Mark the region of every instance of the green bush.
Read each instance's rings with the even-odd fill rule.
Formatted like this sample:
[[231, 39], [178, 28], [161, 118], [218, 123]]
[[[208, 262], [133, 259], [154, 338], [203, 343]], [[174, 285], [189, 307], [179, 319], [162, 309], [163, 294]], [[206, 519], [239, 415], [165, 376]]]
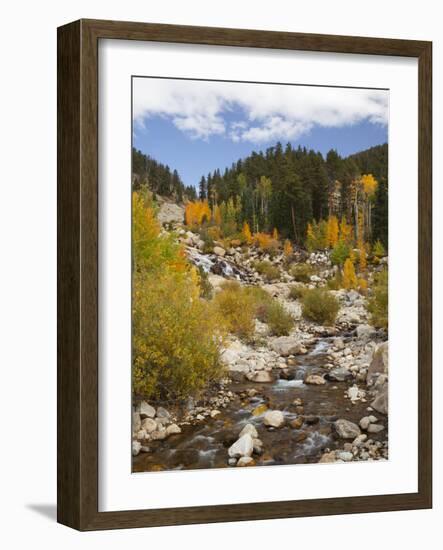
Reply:
[[243, 290], [239, 283], [231, 281], [223, 284], [221, 291], [217, 293], [214, 299], [214, 303], [217, 311], [221, 314], [226, 324], [229, 331], [244, 339], [249, 339], [254, 335], [255, 325], [254, 319], [255, 315], [255, 305], [249, 294]]
[[326, 286], [328, 290], [339, 290], [344, 287], [343, 286], [343, 278], [341, 272], [342, 271], [337, 271], [334, 277], [328, 280]]
[[288, 297], [292, 300], [297, 300], [301, 299], [304, 295], [307, 289], [305, 287], [298, 285], [291, 285], [289, 290], [289, 294]]
[[342, 266], [350, 254], [350, 248], [346, 242], [342, 240], [339, 240], [334, 247], [331, 253], [330, 258], [332, 264]]
[[375, 283], [372, 289], [372, 295], [368, 302], [368, 309], [371, 314], [371, 323], [378, 328], [388, 328], [388, 270], [385, 269], [376, 275]]
[[207, 228], [203, 228], [199, 233], [201, 238], [204, 243], [202, 250], [203, 254], [209, 254], [213, 253], [214, 243], [214, 239], [209, 233]]
[[294, 325], [294, 319], [290, 313], [286, 311], [282, 304], [274, 299], [271, 302], [264, 306], [264, 320], [268, 325], [272, 335], [279, 336], [288, 335]]
[[264, 261], [259, 261], [254, 263], [254, 268], [258, 273], [262, 275], [265, 281], [269, 282], [276, 279], [280, 279], [280, 270], [270, 262], [266, 260], [262, 260]]
[[315, 270], [312, 266], [308, 264], [299, 263], [297, 264], [293, 264], [290, 266], [289, 273], [297, 282], [302, 282], [306, 283], [310, 282], [310, 277], [315, 274]]
[[339, 303], [337, 299], [327, 291], [319, 288], [306, 290], [302, 300], [302, 313], [305, 319], [321, 324], [333, 325], [339, 310]]

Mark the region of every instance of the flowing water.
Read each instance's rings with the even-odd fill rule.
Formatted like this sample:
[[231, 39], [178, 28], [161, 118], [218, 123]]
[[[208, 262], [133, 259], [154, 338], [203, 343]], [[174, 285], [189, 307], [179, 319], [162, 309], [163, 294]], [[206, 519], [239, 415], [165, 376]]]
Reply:
[[[228, 449], [238, 438], [238, 434], [247, 423], [254, 424], [263, 443], [263, 455], [254, 456], [257, 465], [273, 465], [317, 462], [326, 448], [333, 449], [340, 447], [333, 428], [333, 422], [341, 417], [357, 423], [367, 412], [368, 403], [359, 401], [355, 405], [343, 396], [349, 384], [344, 382], [327, 382], [323, 385], [306, 385], [303, 381], [307, 373], [324, 374], [328, 371], [323, 367], [330, 342], [326, 337], [319, 340], [313, 350], [306, 355], [297, 357], [297, 364], [285, 369], [285, 379], [277, 378], [274, 383], [232, 382], [230, 389], [237, 397], [215, 418], [210, 418], [197, 425], [184, 426], [181, 434], [171, 436], [166, 440], [148, 443], [152, 452], [140, 454], [133, 459], [133, 472], [181, 469], [221, 468], [228, 467]], [[287, 423], [283, 428], [275, 429], [265, 427], [262, 420], [267, 409], [283, 411]], [[306, 420], [300, 429], [291, 428], [288, 423], [302, 413]], [[255, 397], [244, 397], [246, 391], [252, 388], [259, 392]], [[303, 402], [303, 412], [292, 403], [299, 397]], [[378, 435], [371, 438], [378, 439]]]

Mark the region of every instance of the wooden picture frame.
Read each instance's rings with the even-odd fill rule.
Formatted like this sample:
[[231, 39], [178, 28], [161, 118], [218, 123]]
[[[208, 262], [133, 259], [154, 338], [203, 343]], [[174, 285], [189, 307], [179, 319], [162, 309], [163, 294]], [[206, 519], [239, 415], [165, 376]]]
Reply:
[[[431, 42], [372, 38], [322, 35], [92, 20], [80, 20], [58, 28], [58, 489], [58, 522], [80, 530], [92, 530], [264, 519], [431, 508], [432, 504], [432, 405], [431, 401], [432, 307], [432, 213], [432, 46]], [[418, 59], [419, 114], [418, 127], [419, 140], [418, 195], [419, 233], [419, 286], [418, 467], [418, 492], [414, 493], [209, 506], [110, 512], [98, 512], [98, 188], [98, 43], [99, 39], [116, 39], [311, 51], [412, 57]]]

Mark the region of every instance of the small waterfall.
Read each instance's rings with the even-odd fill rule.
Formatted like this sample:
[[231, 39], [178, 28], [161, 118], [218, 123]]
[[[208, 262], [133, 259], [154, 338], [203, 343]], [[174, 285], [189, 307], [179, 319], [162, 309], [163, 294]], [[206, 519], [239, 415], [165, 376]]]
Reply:
[[194, 248], [188, 248], [187, 251], [188, 259], [195, 265], [202, 268], [207, 273], [213, 273], [229, 279], [233, 278], [241, 281], [247, 279], [247, 275], [244, 270], [225, 258], [222, 258], [214, 254], [210, 254], [206, 255]]

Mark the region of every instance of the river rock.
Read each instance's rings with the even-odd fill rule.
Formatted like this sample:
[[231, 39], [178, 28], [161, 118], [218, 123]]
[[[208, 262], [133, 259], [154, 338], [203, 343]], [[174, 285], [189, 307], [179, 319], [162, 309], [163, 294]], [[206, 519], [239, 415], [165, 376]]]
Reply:
[[249, 423], [244, 426], [239, 435], [239, 437], [241, 437], [246, 434], [250, 434], [253, 439], [255, 438], [258, 438], [258, 433], [254, 425]]
[[367, 429], [368, 433], [373, 433], [375, 434], [380, 432], [384, 430], [385, 429], [383, 425], [379, 424], [370, 424]]
[[338, 337], [334, 339], [333, 345], [335, 349], [339, 350], [343, 350], [345, 346], [344, 343], [343, 339], [340, 337]]
[[354, 402], [360, 399], [361, 397], [361, 393], [359, 389], [356, 385], [352, 385], [347, 391], [347, 395], [349, 399], [353, 402]]
[[231, 458], [248, 457], [252, 456], [253, 450], [253, 439], [249, 433], [247, 433], [242, 436], [229, 448], [228, 453]]
[[362, 324], [357, 326], [356, 330], [356, 334], [358, 338], [363, 339], [368, 339], [372, 337], [375, 333], [376, 331], [374, 327], [370, 325], [366, 324]]
[[132, 444], [132, 454], [133, 456], [137, 456], [139, 453], [141, 449], [141, 443], [138, 441], [133, 441]]
[[372, 360], [369, 366], [367, 374], [367, 384], [372, 385], [377, 377], [381, 374], [388, 374], [388, 349], [389, 351], [388, 340], [378, 346], [375, 351], [373, 355]]
[[371, 404], [371, 407], [381, 414], [388, 415], [388, 386], [386, 383], [384, 387], [377, 394], [374, 400]]
[[150, 418], [146, 418], [142, 421], [141, 425], [142, 429], [144, 429], [147, 433], [151, 433], [157, 430], [157, 423], [154, 419]]
[[151, 439], [154, 440], [164, 440], [167, 436], [166, 430], [164, 429], [160, 431], [160, 430], [153, 431], [150, 435]]
[[290, 421], [290, 424], [291, 428], [296, 429], [300, 429], [302, 426], [304, 422], [304, 420], [302, 416], [300, 416]]
[[364, 417], [359, 421], [359, 426], [360, 424], [361, 429], [366, 430], [367, 430], [371, 422], [368, 416]]
[[352, 452], [346, 451], [338, 451], [336, 454], [337, 458], [344, 461], [350, 461], [353, 459], [353, 455]]
[[304, 382], [305, 384], [314, 385], [322, 385], [326, 384], [326, 380], [320, 375], [314, 374], [310, 374], [305, 377]]
[[253, 453], [259, 455], [263, 454], [263, 441], [258, 438], [253, 438]]
[[244, 456], [238, 459], [236, 466], [239, 467], [244, 467], [253, 466], [255, 465], [255, 461], [252, 457], [248, 456]]
[[269, 383], [273, 382], [272, 372], [264, 370], [259, 370], [261, 371], [250, 372], [246, 374], [246, 378], [249, 380], [253, 382], [262, 383]]
[[157, 418], [161, 419], [165, 418], [166, 419], [170, 419], [170, 414], [166, 409], [162, 407], [158, 407], [157, 409], [157, 413], [156, 414]]
[[146, 431], [142, 429], [136, 433], [136, 439], [139, 440], [144, 440], [149, 437]]
[[334, 424], [335, 429], [340, 438], [345, 439], [354, 439], [361, 434], [360, 428], [354, 423], [345, 419], [338, 419]]
[[177, 424], [173, 423], [174, 424], [170, 424], [166, 429], [166, 432], [167, 436], [181, 433], [182, 430], [181, 429]]
[[215, 254], [220, 257], [224, 257], [226, 253], [225, 249], [221, 248], [223, 247], [215, 246], [213, 249], [214, 254]]
[[336, 461], [335, 451], [331, 451], [323, 454], [319, 461], [319, 463], [332, 463]]
[[337, 367], [332, 369], [326, 374], [325, 378], [332, 381], [336, 381], [343, 382], [353, 377], [349, 370], [345, 367]]
[[353, 446], [357, 447], [361, 447], [365, 441], [366, 441], [368, 436], [366, 434], [362, 434], [358, 436], [357, 436], [352, 443]]
[[265, 413], [264, 420], [264, 424], [267, 426], [271, 427], [278, 428], [282, 427], [285, 423], [285, 421], [284, 416], [282, 412], [277, 410], [272, 410], [274, 411], [269, 411]]
[[139, 412], [142, 419], [145, 418], [154, 418], [156, 414], [156, 412], [155, 408], [150, 405], [145, 401], [141, 401], [137, 406], [137, 412]]
[[301, 347], [301, 344], [298, 339], [290, 336], [282, 336], [273, 340], [270, 345], [271, 349], [277, 353], [282, 356], [287, 356], [291, 355], [298, 354]]

